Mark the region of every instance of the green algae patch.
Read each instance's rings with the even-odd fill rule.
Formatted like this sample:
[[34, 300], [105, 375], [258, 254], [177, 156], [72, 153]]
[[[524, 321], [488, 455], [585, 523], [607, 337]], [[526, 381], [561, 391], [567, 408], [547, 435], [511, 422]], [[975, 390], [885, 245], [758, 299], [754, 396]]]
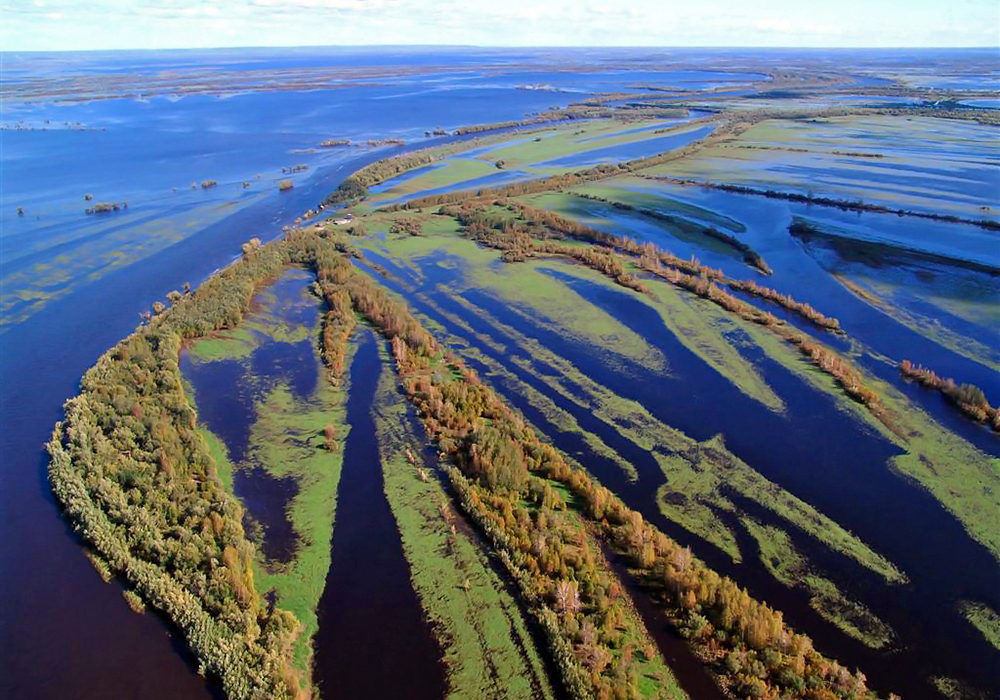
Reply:
[[1000, 613], [985, 604], [964, 601], [959, 607], [966, 618], [982, 635], [992, 646], [1000, 650]]
[[810, 592], [810, 604], [822, 617], [848, 635], [875, 649], [882, 649], [890, 644], [895, 635], [891, 628], [878, 618], [860, 602], [852, 600], [840, 591], [832, 581], [815, 573], [813, 566], [805, 556], [797, 550], [787, 532], [778, 528], [760, 523], [754, 519], [744, 516], [739, 520], [757, 544], [761, 561], [774, 578], [787, 587], [804, 587]]
[[[385, 493], [397, 524], [413, 583], [444, 652], [448, 674], [448, 700], [474, 700], [487, 697], [502, 700], [542, 700], [554, 697], [543, 663], [526, 626], [522, 611], [502, 580], [495, 573], [481, 543], [453, 510], [450, 501], [433, 470], [421, 461], [422, 443], [415, 435], [407, 415], [407, 403], [396, 391], [394, 372], [382, 372], [373, 412], [379, 438]], [[379, 348], [384, 361], [389, 359], [384, 347]]]

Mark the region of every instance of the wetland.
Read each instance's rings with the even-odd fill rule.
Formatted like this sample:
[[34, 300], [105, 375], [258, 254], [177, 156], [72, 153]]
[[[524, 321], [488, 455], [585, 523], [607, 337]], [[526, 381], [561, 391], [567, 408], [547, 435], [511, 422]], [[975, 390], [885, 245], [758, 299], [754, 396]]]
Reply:
[[[932, 83], [895, 72], [894, 54], [860, 54], [820, 85], [815, 57], [781, 58], [694, 51], [685, 59], [614, 51], [596, 65], [579, 52], [530, 52], [516, 71], [503, 51], [469, 50], [460, 69], [433, 51], [404, 52], [388, 67], [366, 54], [315, 54], [301, 70], [264, 51], [243, 67], [220, 55], [213, 78], [185, 84], [183, 60], [156, 78], [129, 69], [128, 58], [83, 59], [71, 81], [56, 81], [28, 61], [5, 90], [12, 127], [67, 120], [94, 128], [4, 130], [2, 343], [5, 523], [27, 530], [3, 546], [4, 570], [44, 549], [37, 565], [4, 582], [23, 604], [4, 611], [5, 695], [102, 697], [108, 690], [147, 697], [678, 698], [989, 698], [1000, 692], [1000, 437], [1000, 334], [998, 127], [976, 107], [956, 107], [964, 82], [934, 82], [953, 97], [944, 109], [881, 103]], [[77, 665], [42, 680], [34, 659], [58, 659], [81, 644]], [[129, 207], [94, 218], [82, 213], [91, 194]], [[787, 85], [805, 85], [814, 106], [781, 95]], [[850, 95], [857, 74], [883, 77], [864, 84], [865, 103]], [[315, 149], [332, 135], [361, 147]], [[56, 158], [66, 164], [54, 179], [41, 176]], [[96, 169], [95, 150], [117, 166]]]

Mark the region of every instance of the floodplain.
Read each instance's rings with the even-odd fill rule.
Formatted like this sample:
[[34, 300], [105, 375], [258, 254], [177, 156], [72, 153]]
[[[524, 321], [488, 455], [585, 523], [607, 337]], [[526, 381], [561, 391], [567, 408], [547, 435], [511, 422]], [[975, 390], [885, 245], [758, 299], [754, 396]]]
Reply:
[[[310, 161], [323, 176], [297, 171], [291, 192], [190, 190], [178, 218], [198, 216], [194, 197], [213, 198], [203, 221], [172, 237], [138, 235], [136, 226], [82, 225], [31, 243], [22, 231], [3, 301], [11, 337], [81, 293], [146, 260], [150, 269], [176, 246], [211, 244], [205, 231], [226, 222], [213, 207], [232, 206], [237, 225], [191, 285], [159, 302], [85, 376], [49, 443], [48, 474], [57, 500], [101, 576], [119, 586], [132, 609], [152, 611], [203, 674], [210, 691], [230, 697], [609, 698], [989, 697], [999, 691], [1000, 461], [1000, 285], [997, 121], [988, 109], [931, 108], [908, 93], [962, 88], [867, 67], [886, 79], [865, 81], [852, 70], [819, 78], [807, 61], [795, 76], [761, 62], [745, 72], [719, 58], [717, 70], [521, 72], [514, 91], [567, 98], [561, 107], [450, 125], [444, 137], [399, 148], [389, 123], [357, 157], [330, 154]], [[263, 242], [245, 224], [263, 213], [276, 225]], [[382, 79], [421, 80], [436, 69], [423, 65]], [[59, 258], [94, 239], [93, 257]], [[166, 208], [148, 214], [150, 227], [171, 216]]]

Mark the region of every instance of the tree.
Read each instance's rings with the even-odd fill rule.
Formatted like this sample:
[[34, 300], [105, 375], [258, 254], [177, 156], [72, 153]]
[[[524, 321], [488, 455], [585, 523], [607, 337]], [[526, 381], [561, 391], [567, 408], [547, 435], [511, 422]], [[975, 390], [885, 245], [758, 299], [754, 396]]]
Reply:
[[261, 248], [261, 242], [259, 238], [254, 237], [240, 247], [245, 258], [247, 257]]
[[574, 614], [580, 610], [580, 599], [577, 581], [567, 580], [561, 580], [556, 585], [554, 594], [556, 610], [564, 614]]

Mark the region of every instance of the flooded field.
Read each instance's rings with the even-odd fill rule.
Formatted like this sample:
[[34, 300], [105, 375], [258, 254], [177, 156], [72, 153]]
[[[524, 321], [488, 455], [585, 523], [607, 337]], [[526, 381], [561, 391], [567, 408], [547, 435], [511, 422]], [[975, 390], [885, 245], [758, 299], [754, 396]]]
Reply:
[[[25, 534], [4, 545], [5, 588], [20, 603], [3, 614], [4, 697], [274, 697], [480, 699], [804, 697], [815, 687], [834, 697], [980, 699], [1000, 694], [1000, 412], [1000, 148], [988, 103], [992, 76], [979, 53], [943, 59], [938, 74], [862, 51], [848, 61], [804, 56], [796, 70], [780, 69], [786, 53], [693, 52], [687, 60], [623, 49], [598, 60], [588, 52], [462, 50], [445, 56], [429, 49], [384, 57], [320, 52], [308, 59], [254, 51], [206, 57], [206, 65], [147, 55], [145, 77], [99, 55], [50, 76], [47, 64], [6, 66], [4, 126], [2, 324], [5, 525]], [[928, 89], [950, 91], [940, 106], [925, 99]]]

